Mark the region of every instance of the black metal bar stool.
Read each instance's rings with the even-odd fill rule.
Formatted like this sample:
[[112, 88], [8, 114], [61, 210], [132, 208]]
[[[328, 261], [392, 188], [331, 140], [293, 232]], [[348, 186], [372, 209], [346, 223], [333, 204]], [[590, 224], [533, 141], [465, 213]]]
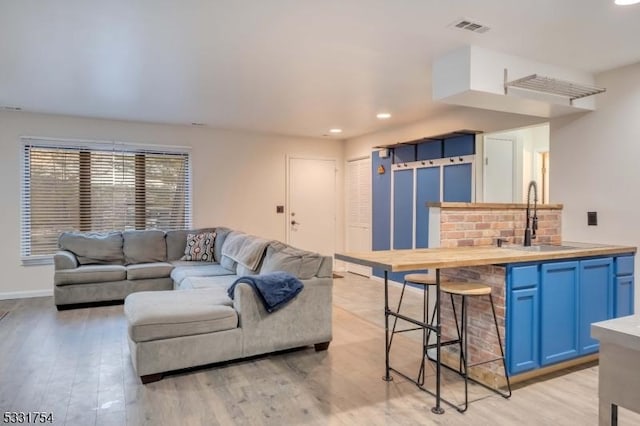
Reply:
[[[423, 315], [422, 322], [427, 323], [429, 307], [429, 295], [428, 286], [436, 286], [436, 281], [435, 274], [417, 273], [412, 273], [405, 276], [396, 312], [399, 313], [401, 308], [406, 286], [409, 284], [414, 284], [422, 287], [423, 291]], [[419, 330], [423, 330], [423, 339], [422, 346], [423, 348], [427, 346], [431, 330], [421, 327], [416, 327], [398, 330], [396, 328], [398, 317], [395, 317], [389, 342], [389, 352], [391, 349], [391, 345], [395, 334], [405, 332]], [[424, 385], [425, 361], [423, 357], [421, 366], [415, 383], [420, 386]], [[428, 324], [433, 326], [436, 310], [434, 307], [430, 320]]]
[[[480, 283], [458, 282], [441, 282], [441, 291], [450, 295], [456, 327], [457, 335], [457, 339], [442, 344], [459, 344], [460, 352], [460, 362], [458, 372], [464, 379], [465, 383], [465, 399], [463, 407], [457, 406], [458, 411], [463, 412], [467, 410], [468, 406], [468, 381], [470, 380], [506, 398], [511, 397], [511, 389], [509, 377], [506, 366], [504, 352], [499, 331], [495, 309], [491, 292], [491, 287]], [[468, 319], [467, 312], [467, 298], [472, 297], [481, 297], [484, 296], [489, 296], [496, 333], [500, 349], [500, 357], [470, 365], [468, 363], [467, 330]], [[502, 361], [508, 392], [505, 393], [498, 388], [491, 387], [484, 383], [469, 377], [468, 372], [469, 367], [495, 362], [500, 360]], [[461, 296], [461, 320], [459, 325], [454, 300], [454, 295]]]

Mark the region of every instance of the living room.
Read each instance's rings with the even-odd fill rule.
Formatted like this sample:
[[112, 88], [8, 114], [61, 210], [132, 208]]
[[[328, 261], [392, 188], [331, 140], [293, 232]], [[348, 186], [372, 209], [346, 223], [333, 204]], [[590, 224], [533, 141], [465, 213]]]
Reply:
[[[0, 6], [0, 77], [0, 160], [3, 203], [0, 227], [5, 243], [0, 250], [4, 278], [0, 285], [0, 310], [10, 312], [0, 322], [0, 333], [7, 348], [1, 356], [0, 411], [52, 411], [56, 424], [200, 424], [395, 423], [402, 424], [514, 422], [573, 424], [597, 420], [597, 365], [578, 371], [520, 388], [510, 401], [484, 396], [463, 416], [450, 409], [443, 419], [431, 415], [432, 398], [404, 381], [389, 384], [380, 380], [384, 367], [384, 320], [380, 280], [366, 280], [345, 272], [346, 265], [336, 260], [333, 270], [346, 277], [334, 279], [334, 341], [326, 353], [305, 350], [180, 373], [145, 387], [131, 369], [121, 305], [56, 312], [53, 300], [53, 264], [25, 265], [22, 251], [24, 138], [90, 143], [110, 142], [183, 148], [190, 153], [191, 227], [225, 226], [268, 239], [291, 242], [288, 175], [289, 158], [332, 159], [336, 166], [333, 253], [351, 250], [348, 234], [347, 161], [371, 157], [376, 147], [469, 128], [487, 133], [550, 123], [550, 202], [563, 203], [562, 232], [566, 240], [638, 246], [640, 230], [633, 226], [639, 203], [629, 192], [640, 177], [637, 166], [640, 102], [640, 59], [633, 41], [638, 37], [639, 6], [614, 6], [613, 1], [569, 3], [558, 10], [550, 1], [538, 7], [493, 1], [484, 8], [462, 0], [453, 6], [368, 4], [358, 1], [346, 6], [337, 1], [323, 6], [278, 1], [276, 5], [153, 5], [37, 5], [6, 3]], [[596, 96], [595, 110], [549, 118], [431, 101], [431, 65], [449, 49], [467, 45], [479, 46], [587, 72], [606, 92]], [[486, 35], [457, 33], [446, 25], [467, 14], [492, 27]], [[530, 34], [508, 45], [504, 39], [519, 34], [508, 19], [528, 15]], [[578, 9], [593, 26], [592, 40], [572, 22]], [[598, 227], [587, 225], [586, 211], [599, 211]], [[535, 44], [550, 32], [559, 46]], [[427, 54], [425, 46], [438, 37], [443, 44]], [[438, 30], [419, 29], [428, 15]], [[377, 112], [391, 112], [391, 119], [376, 119]], [[533, 406], [552, 404], [544, 415]]]

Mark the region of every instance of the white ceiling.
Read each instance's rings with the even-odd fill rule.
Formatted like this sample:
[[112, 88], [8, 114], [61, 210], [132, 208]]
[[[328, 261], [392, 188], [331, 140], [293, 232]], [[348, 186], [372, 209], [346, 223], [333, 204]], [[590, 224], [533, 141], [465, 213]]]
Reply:
[[[0, 106], [17, 106], [29, 111], [154, 122], [187, 123], [198, 122], [214, 127], [319, 137], [335, 126], [345, 129], [340, 138], [357, 136], [389, 126], [423, 119], [447, 107], [431, 102], [430, 71], [432, 60], [445, 52], [465, 44], [473, 44], [542, 62], [597, 72], [640, 61], [640, 6], [615, 7], [612, 0], [209, 0], [97, 0], [0, 0]], [[482, 35], [446, 27], [460, 17], [471, 18], [492, 28]], [[375, 118], [376, 112], [391, 111], [393, 118], [383, 123]]]

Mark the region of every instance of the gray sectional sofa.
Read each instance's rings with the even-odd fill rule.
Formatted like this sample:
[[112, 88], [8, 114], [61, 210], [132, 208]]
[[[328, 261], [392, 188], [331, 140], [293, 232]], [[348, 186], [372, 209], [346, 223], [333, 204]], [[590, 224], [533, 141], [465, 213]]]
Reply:
[[[267, 240], [225, 228], [208, 228], [199, 230], [161, 231], [136, 231], [98, 235], [86, 234], [62, 234], [59, 241], [62, 250], [55, 255], [54, 298], [59, 309], [79, 304], [125, 299], [124, 309], [128, 324], [128, 337], [133, 366], [143, 383], [159, 380], [166, 372], [314, 344], [317, 350], [326, 350], [332, 338], [332, 258], [292, 247], [277, 241]], [[241, 276], [263, 274], [282, 270], [298, 278], [305, 288], [279, 311], [268, 313], [253, 288], [245, 283], [238, 284], [230, 298], [227, 290]], [[187, 233], [216, 232], [212, 262], [181, 260], [185, 252]]]

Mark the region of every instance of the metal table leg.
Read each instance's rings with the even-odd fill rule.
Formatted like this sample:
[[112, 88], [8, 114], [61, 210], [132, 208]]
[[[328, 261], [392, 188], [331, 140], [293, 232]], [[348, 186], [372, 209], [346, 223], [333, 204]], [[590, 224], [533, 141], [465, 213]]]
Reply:
[[436, 269], [436, 304], [435, 309], [437, 310], [436, 317], [436, 326], [435, 324], [436, 332], [436, 405], [430, 410], [436, 414], [443, 414], [444, 410], [441, 406], [441, 333], [441, 316], [440, 283], [440, 269]]
[[385, 318], [385, 375], [381, 378], [385, 381], [391, 381], [394, 379], [390, 374], [390, 366], [389, 355], [390, 348], [389, 325], [389, 312], [390, 314], [388, 295], [388, 272], [386, 269], [384, 272], [384, 294], [385, 306], [384, 310]]

